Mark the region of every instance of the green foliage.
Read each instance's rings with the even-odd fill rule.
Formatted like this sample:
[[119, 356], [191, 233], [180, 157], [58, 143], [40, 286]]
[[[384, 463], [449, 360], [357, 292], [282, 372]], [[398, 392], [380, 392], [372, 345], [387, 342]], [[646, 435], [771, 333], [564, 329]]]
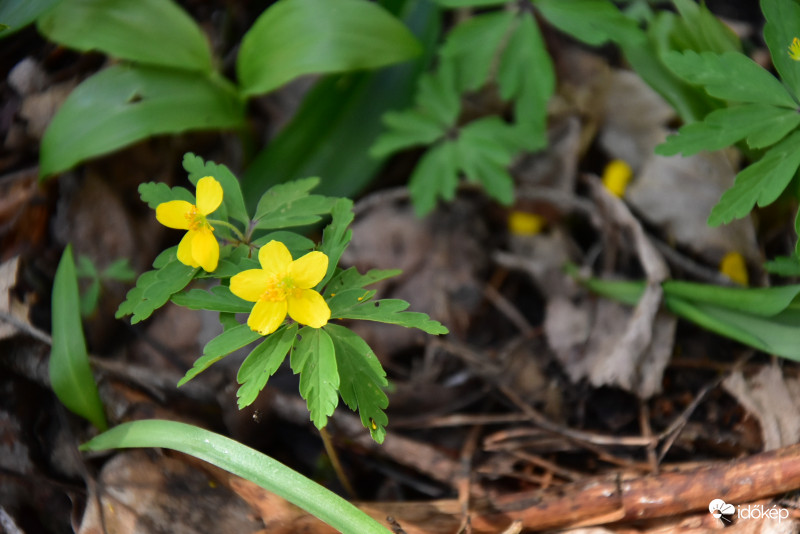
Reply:
[[49, 9], [63, 0], [0, 0], [0, 27], [0, 39], [9, 36], [23, 28], [34, 21]]
[[175, 294], [171, 297], [171, 301], [177, 305], [196, 310], [206, 310], [230, 313], [248, 313], [251, 309], [253, 305], [232, 294], [227, 286], [220, 285], [212, 288], [208, 291], [200, 289], [193, 289]]
[[102, 51], [114, 57], [150, 65], [192, 70], [208, 73], [212, 71], [212, 60], [207, 41], [201, 30], [186, 12], [173, 2], [161, 0], [67, 0], [61, 2], [38, 18], [38, 30], [50, 40], [81, 51]]
[[195, 362], [193, 366], [178, 383], [178, 388], [218, 361], [235, 351], [242, 348], [258, 339], [261, 335], [251, 330], [247, 324], [237, 324], [237, 325], [227, 329], [207, 343], [204, 348], [202, 357], [198, 358]]
[[304, 327], [297, 332], [300, 339], [296, 342], [291, 354], [290, 363], [295, 374], [300, 374], [300, 392], [302, 396], [306, 400], [311, 419], [317, 428], [322, 428], [326, 425], [328, 416], [332, 415], [338, 403], [338, 394], [340, 380], [333, 341], [326, 330], [308, 327]]
[[89, 284], [80, 297], [80, 308], [82, 317], [90, 317], [97, 309], [102, 288], [104, 284], [110, 281], [125, 282], [132, 282], [136, 277], [136, 273], [131, 267], [127, 258], [121, 258], [116, 260], [100, 272], [91, 260], [86, 256], [80, 255], [76, 268], [77, 277], [81, 278], [88, 279]]
[[238, 180], [225, 165], [218, 165], [213, 162], [206, 162], [200, 157], [190, 152], [183, 157], [183, 167], [189, 174], [189, 180], [196, 185], [197, 181], [206, 176], [213, 176], [221, 185], [224, 193], [223, 202], [229, 216], [245, 224], [250, 221]]
[[412, 33], [377, 4], [360, 0], [330, 0], [323, 2], [312, 0], [281, 0], [263, 13], [243, 38], [237, 61], [237, 73], [244, 96], [269, 92], [299, 76], [315, 73], [327, 73], [376, 68], [409, 59], [421, 53], [421, 48]]
[[175, 256], [173, 250], [171, 259], [163, 266], [144, 273], [137, 278], [136, 286], [128, 292], [126, 299], [117, 310], [116, 317], [120, 318], [132, 314], [131, 323], [135, 324], [147, 318], [157, 309], [164, 305], [172, 295], [182, 290], [191, 282], [198, 270], [180, 263]]
[[155, 210], [159, 204], [175, 200], [183, 200], [191, 203], [195, 203], [195, 197], [188, 189], [178, 186], [172, 187], [160, 182], [147, 182], [139, 185], [138, 190], [140, 197], [151, 209]]
[[103, 407], [89, 364], [88, 354], [81, 324], [77, 276], [71, 246], [64, 251], [55, 276], [52, 295], [52, 346], [49, 364], [49, 375], [52, 389], [61, 402], [72, 412], [88, 420], [101, 431], [108, 428]]
[[307, 511], [341, 532], [348, 534], [383, 534], [387, 532], [383, 526], [350, 503], [322, 486], [303, 476], [268, 456], [227, 437], [185, 423], [157, 420], [141, 420], [122, 424], [98, 436], [81, 446], [83, 451], [96, 451], [140, 447], [154, 447], [171, 449], [188, 454], [251, 481]]
[[764, 264], [764, 269], [768, 272], [782, 276], [800, 276], [800, 258], [797, 256], [785, 257], [787, 256], [780, 256]]
[[237, 377], [240, 387], [237, 391], [238, 405], [241, 410], [256, 400], [257, 396], [266, 385], [268, 380], [278, 369], [296, 341], [298, 329], [297, 323], [280, 328], [252, 350], [240, 367]]

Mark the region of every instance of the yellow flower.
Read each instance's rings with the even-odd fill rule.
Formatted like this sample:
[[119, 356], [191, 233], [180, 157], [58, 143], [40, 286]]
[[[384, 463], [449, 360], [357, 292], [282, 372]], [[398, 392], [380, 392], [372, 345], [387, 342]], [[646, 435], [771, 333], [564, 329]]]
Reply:
[[800, 61], [800, 40], [795, 36], [791, 44], [790, 44], [788, 53], [791, 59], [795, 61]]
[[197, 205], [181, 200], [170, 201], [158, 205], [156, 209], [156, 218], [162, 224], [170, 228], [188, 230], [178, 246], [177, 257], [181, 263], [194, 267], [201, 267], [208, 272], [212, 272], [217, 268], [219, 257], [219, 244], [213, 234], [214, 229], [205, 218], [217, 209], [223, 201], [223, 191], [219, 182], [209, 176], [199, 179], [196, 189]]
[[747, 286], [749, 281], [747, 267], [743, 256], [737, 252], [729, 252], [722, 259], [719, 266], [719, 271], [734, 282], [743, 286]]
[[282, 324], [287, 314], [298, 323], [318, 328], [327, 324], [331, 313], [327, 304], [321, 295], [311, 288], [318, 284], [324, 277], [328, 268], [328, 258], [324, 253], [317, 251], [311, 252], [298, 259], [293, 261], [290, 252], [282, 242], [272, 240], [259, 250], [258, 258], [262, 268], [246, 270], [233, 276], [230, 282], [230, 291], [243, 299], [255, 303], [247, 322], [251, 329], [265, 335], [272, 333]]
[[510, 232], [515, 235], [535, 235], [540, 233], [545, 225], [546, 221], [542, 216], [535, 214], [516, 210], [509, 213], [508, 226]]
[[633, 172], [630, 166], [624, 160], [615, 159], [608, 163], [604, 170], [602, 178], [603, 184], [611, 193], [620, 198], [624, 196], [628, 184], [633, 176]]

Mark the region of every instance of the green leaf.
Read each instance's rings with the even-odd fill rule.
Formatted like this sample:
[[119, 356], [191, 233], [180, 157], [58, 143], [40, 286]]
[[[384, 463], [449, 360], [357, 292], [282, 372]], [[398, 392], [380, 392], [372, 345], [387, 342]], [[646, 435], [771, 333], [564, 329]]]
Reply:
[[180, 306], [196, 310], [208, 310], [232, 313], [248, 313], [252, 310], [253, 304], [238, 297], [231, 292], [228, 286], [219, 285], [214, 287], [209, 291], [205, 291], [200, 289], [194, 289], [175, 294], [171, 298], [172, 302]]
[[124, 282], [129, 282], [134, 280], [136, 276], [136, 273], [131, 266], [129, 260], [126, 258], [119, 258], [106, 267], [101, 274], [102, 279]]
[[541, 12], [546, 20], [560, 30], [589, 45], [597, 46], [609, 41], [620, 43], [638, 42], [642, 40], [642, 34], [635, 22], [624, 15], [610, 2], [606, 0], [534, 0], [534, 4]]
[[777, 199], [791, 181], [800, 166], [800, 131], [797, 131], [773, 147], [757, 162], [749, 166], [738, 174], [732, 187], [724, 193], [712, 210], [708, 220], [708, 225], [717, 226], [745, 216], [752, 210], [754, 205], [765, 206]]
[[127, 315], [132, 315], [131, 323], [135, 324], [147, 318], [157, 309], [164, 305], [172, 295], [184, 289], [193, 278], [198, 270], [179, 262], [173, 257], [164, 266], [144, 273], [139, 277], [135, 287], [128, 291], [125, 302], [121, 303], [115, 315], [118, 319]]
[[195, 204], [196, 200], [193, 194], [185, 188], [179, 186], [171, 187], [162, 182], [147, 182], [139, 185], [138, 190], [142, 201], [148, 204], [151, 209], [155, 210], [159, 204], [175, 200], [183, 200]]
[[298, 327], [296, 323], [286, 327], [282, 327], [271, 334], [249, 354], [242, 364], [237, 375], [237, 382], [241, 385], [237, 391], [238, 405], [240, 410], [253, 403], [266, 384], [268, 380], [278, 369], [296, 340]]
[[369, 430], [372, 437], [378, 444], [382, 443], [385, 437], [388, 419], [384, 411], [388, 405], [388, 398], [384, 391], [388, 384], [386, 374], [374, 352], [363, 339], [347, 328], [329, 323], [324, 328], [330, 336], [333, 342], [340, 379], [339, 390], [342, 399], [352, 411], [358, 411], [363, 426]]
[[323, 231], [323, 238], [319, 250], [328, 256], [328, 269], [326, 274], [322, 281], [315, 287], [318, 290], [323, 287], [333, 275], [337, 267], [342, 254], [349, 244], [352, 237], [352, 231], [348, 228], [354, 218], [353, 207], [352, 201], [348, 199], [338, 199], [331, 210], [332, 216], [332, 221]]
[[800, 38], [800, 5], [794, 0], [762, 0], [761, 6], [766, 22], [764, 29], [764, 39], [771, 53], [773, 65], [786, 85], [794, 96], [795, 101], [800, 101], [800, 65], [789, 56], [789, 48], [794, 38]]
[[238, 180], [226, 166], [209, 161], [205, 162], [201, 157], [189, 152], [184, 155], [183, 162], [183, 167], [189, 174], [189, 179], [194, 185], [200, 179], [207, 176], [212, 176], [219, 182], [223, 190], [223, 202], [227, 210], [227, 214], [237, 220], [247, 225], [250, 221]]
[[393, 270], [381, 270], [373, 269], [364, 274], [359, 273], [355, 267], [351, 267], [336, 274], [326, 286], [324, 296], [327, 298], [346, 290], [359, 289], [371, 284], [399, 275], [402, 271], [397, 269]]
[[405, 22], [424, 44], [425, 54], [412, 61], [374, 71], [365, 71], [329, 76], [322, 79], [307, 94], [294, 118], [255, 158], [244, 174], [242, 184], [250, 207], [270, 185], [311, 176], [325, 176], [317, 193], [340, 197], [355, 197], [374, 177], [386, 161], [386, 157], [371, 157], [368, 150], [384, 129], [381, 118], [386, 111], [404, 108], [411, 102], [418, 75], [429, 63], [435, 49], [441, 25], [438, 9], [429, 0], [403, 0], [401, 12]]
[[193, 366], [178, 383], [177, 386], [180, 387], [215, 363], [231, 353], [247, 345], [260, 338], [261, 336], [258, 332], [251, 330], [247, 324], [239, 324], [224, 331], [206, 344], [203, 350], [203, 355], [195, 361]]
[[409, 180], [409, 191], [416, 214], [421, 217], [434, 209], [438, 197], [448, 201], [453, 199], [458, 183], [458, 169], [456, 161], [456, 144], [450, 141], [443, 141], [430, 149], [425, 153], [417, 164]]
[[325, 330], [308, 327], [303, 327], [299, 332], [300, 339], [295, 343], [291, 354], [290, 361], [293, 372], [300, 375], [300, 394], [306, 400], [311, 420], [319, 430], [326, 425], [328, 416], [332, 415], [338, 403], [338, 391], [340, 380], [334, 348], [331, 338]]
[[318, 484], [271, 458], [234, 440], [188, 424], [170, 421], [142, 420], [122, 424], [94, 438], [82, 446], [82, 450], [97, 451], [115, 448], [156, 447], [171, 449], [193, 456], [248, 480], [283, 498], [305, 510], [341, 532], [348, 534], [387, 534], [386, 528], [350, 503]]
[[713, 151], [727, 147], [746, 137], [750, 148], [763, 148], [779, 141], [800, 124], [800, 114], [793, 110], [760, 104], [746, 104], [729, 108], [725, 108], [711, 112], [702, 122], [693, 123], [683, 126], [678, 135], [670, 135], [666, 142], [656, 147], [656, 154], [668, 156], [680, 153], [688, 156], [704, 150]]
[[302, 75], [327, 73], [376, 68], [411, 59], [421, 53], [421, 47], [411, 32], [400, 22], [377, 4], [360, 0], [330, 0], [323, 2], [315, 0], [279, 0], [260, 16], [243, 38], [237, 61], [237, 74], [245, 95], [250, 95], [269, 92]]
[[703, 3], [699, 4], [691, 0], [672, 0], [680, 15], [673, 30], [672, 40], [677, 42], [677, 48], [684, 50], [689, 49], [699, 52], [707, 51], [716, 53], [733, 52], [741, 52], [742, 48], [740, 40], [732, 30], [715, 16]]
[[782, 84], [771, 74], [744, 54], [733, 52], [715, 54], [710, 52], [698, 53], [690, 50], [682, 53], [672, 52], [665, 54], [664, 59], [668, 67], [678, 75], [691, 83], [703, 86], [709, 95], [734, 102], [744, 102], [766, 104], [793, 109], [797, 106]]
[[235, 128], [244, 127], [244, 104], [225, 82], [195, 73], [145, 67], [114, 65], [87, 79], [72, 92], [51, 122], [42, 140], [41, 149], [40, 174], [44, 177], [66, 170], [86, 159], [104, 154], [157, 134], [178, 133], [190, 130]]
[[514, 183], [507, 169], [511, 162], [514, 154], [518, 152], [518, 140], [514, 138], [515, 131], [498, 117], [490, 116], [472, 122], [462, 129], [456, 142], [456, 151], [459, 164], [467, 178], [481, 183], [489, 195], [505, 205], [511, 205], [514, 197]]
[[289, 250], [293, 257], [299, 257], [314, 249], [316, 245], [313, 241], [306, 237], [290, 231], [279, 230], [267, 234], [253, 241], [252, 245], [259, 247], [273, 240], [282, 242]]
[[507, 4], [508, 0], [435, 0], [438, 5], [445, 8], [450, 8], [473, 7], [477, 6], [484, 7]]
[[176, 4], [169, 0], [69, 0], [60, 3], [38, 19], [38, 30], [51, 40], [71, 48], [83, 51], [100, 51], [118, 58], [159, 66], [208, 72], [212, 70], [211, 55], [207, 41], [199, 27], [189, 15]]
[[300, 199], [308, 196], [310, 191], [319, 185], [320, 179], [316, 177], [312, 177], [293, 181], [283, 184], [276, 185], [272, 187], [262, 195], [259, 201], [253, 221], [258, 221], [267, 216], [275, 213], [281, 210], [284, 210], [294, 202]]
[[[337, 309], [337, 313], [331, 316], [338, 319], [352, 319], [367, 320], [403, 326], [409, 328], [417, 328], [429, 334], [438, 335], [448, 334], [449, 330], [437, 321], [431, 320], [427, 314], [418, 312], [409, 312], [405, 311], [409, 306], [408, 302], [397, 299], [384, 299], [372, 302], [368, 301], [375, 291], [363, 293], [367, 295], [353, 304], [354, 289], [340, 294], [330, 299], [329, 304], [331, 310]], [[338, 301], [349, 300], [350, 307], [344, 308]]]
[[0, 39], [9, 36], [23, 28], [35, 20], [50, 8], [63, 0], [2, 0], [0, 3], [0, 21], [4, 27], [0, 33]]
[[787, 257], [785, 256], [778, 256], [774, 260], [766, 262], [763, 267], [768, 272], [782, 276], [791, 277], [800, 276], [800, 259], [796, 256]]
[[67, 246], [59, 263], [54, 280], [52, 298], [52, 346], [49, 367], [49, 376], [53, 391], [62, 403], [72, 412], [88, 420], [101, 431], [108, 428], [103, 407], [89, 364], [88, 354], [81, 324], [77, 279], [71, 246]]
[[100, 296], [101, 284], [99, 279], [93, 279], [80, 296], [80, 311], [81, 317], [86, 318], [90, 317], [97, 309]]

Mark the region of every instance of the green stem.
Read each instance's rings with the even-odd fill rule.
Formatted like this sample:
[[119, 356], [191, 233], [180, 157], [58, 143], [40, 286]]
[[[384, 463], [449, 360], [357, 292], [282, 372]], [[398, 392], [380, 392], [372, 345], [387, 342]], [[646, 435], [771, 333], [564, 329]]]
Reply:
[[213, 219], [207, 219], [207, 222], [213, 226], [218, 225], [224, 226], [229, 229], [233, 231], [239, 240], [243, 242], [247, 242], [245, 237], [243, 233], [235, 226], [225, 221]]

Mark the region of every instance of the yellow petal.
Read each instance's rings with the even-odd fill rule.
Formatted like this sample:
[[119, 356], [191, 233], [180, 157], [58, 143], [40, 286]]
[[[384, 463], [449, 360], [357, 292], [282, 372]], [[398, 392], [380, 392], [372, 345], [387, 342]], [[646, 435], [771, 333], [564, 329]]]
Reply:
[[286, 316], [287, 309], [287, 305], [286, 301], [269, 301], [259, 300], [254, 306], [248, 319], [247, 325], [253, 330], [258, 332], [262, 335], [267, 335], [275, 331], [283, 322]]
[[326, 324], [330, 318], [331, 312], [324, 298], [316, 291], [309, 289], [297, 289], [292, 292], [288, 298], [288, 312], [291, 318], [299, 323], [316, 328], [320, 328]]
[[262, 269], [251, 269], [239, 273], [233, 276], [230, 281], [230, 289], [233, 294], [245, 300], [252, 302], [256, 302], [263, 293], [270, 287], [269, 283], [271, 279], [271, 275]]
[[722, 259], [719, 266], [719, 271], [736, 283], [743, 286], [747, 286], [749, 281], [747, 266], [743, 256], [737, 252], [729, 252]]
[[604, 185], [611, 193], [620, 198], [624, 197], [626, 189], [633, 175], [631, 167], [624, 160], [615, 159], [608, 163], [604, 170], [602, 180]]
[[259, 261], [263, 269], [271, 273], [282, 275], [286, 273], [292, 261], [291, 254], [285, 245], [281, 242], [272, 240], [261, 248], [258, 255]]
[[508, 226], [510, 232], [515, 235], [528, 236], [539, 234], [542, 230], [546, 223], [546, 219], [540, 215], [516, 210], [509, 213]]
[[194, 206], [190, 203], [182, 200], [175, 200], [159, 204], [156, 209], [156, 218], [161, 224], [170, 228], [187, 230], [190, 226], [190, 218], [187, 216]]
[[295, 287], [307, 289], [314, 287], [324, 278], [328, 268], [328, 257], [323, 252], [315, 251], [307, 254], [290, 264], [288, 271], [289, 278], [294, 282]]
[[191, 250], [194, 261], [202, 267], [206, 272], [213, 272], [217, 267], [219, 259], [219, 244], [211, 231], [207, 230], [202, 230], [194, 232], [189, 232], [194, 234], [192, 241]]
[[208, 176], [198, 180], [196, 191], [197, 195], [197, 207], [199, 212], [205, 216], [215, 211], [221, 205], [223, 198], [223, 190], [219, 182], [212, 177]]
[[195, 268], [200, 266], [194, 259], [192, 252], [192, 244], [195, 232], [189, 231], [184, 236], [179, 244], [177, 252], [177, 259], [184, 264]]

